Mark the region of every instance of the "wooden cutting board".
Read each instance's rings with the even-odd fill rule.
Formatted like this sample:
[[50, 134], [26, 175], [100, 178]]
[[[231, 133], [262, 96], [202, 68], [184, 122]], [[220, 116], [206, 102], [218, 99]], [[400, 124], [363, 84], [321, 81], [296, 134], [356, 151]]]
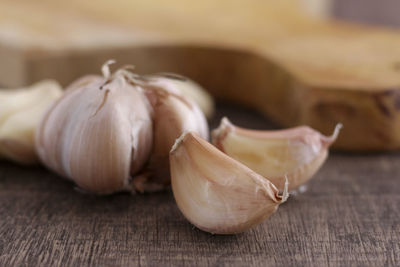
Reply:
[[298, 10], [291, 0], [274, 3], [262, 0], [240, 1], [199, 1], [188, 3], [182, 0], [164, 1], [157, 0], [146, 1], [100, 0], [95, 2], [74, 0], [61, 2], [48, 0], [35, 1], [21, 0], [0, 0], [0, 84], [10, 87], [25, 85], [44, 78], [55, 78], [65, 85], [81, 75], [99, 71], [101, 64], [112, 57], [120, 64], [135, 64], [139, 73], [166, 71], [177, 72], [188, 76], [198, 81], [219, 98], [255, 108], [283, 126], [307, 124], [327, 134], [331, 132], [337, 122], [342, 122], [345, 126], [335, 148], [356, 151], [391, 150], [400, 149], [400, 34], [396, 31], [313, 19]]

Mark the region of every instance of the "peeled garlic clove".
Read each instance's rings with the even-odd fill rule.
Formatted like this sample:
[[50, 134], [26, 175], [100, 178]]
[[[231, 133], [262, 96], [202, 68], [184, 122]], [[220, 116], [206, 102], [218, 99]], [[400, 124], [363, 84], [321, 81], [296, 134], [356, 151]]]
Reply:
[[172, 186], [174, 196], [180, 210], [187, 219], [198, 228], [211, 233], [220, 234], [230, 234], [242, 232], [260, 223], [275, 212], [280, 204], [284, 202], [288, 196], [286, 187], [282, 196], [278, 194], [278, 189], [269, 181], [242, 164], [226, 155], [209, 143], [193, 133], [184, 133], [177, 141], [170, 153], [170, 159]]
[[284, 130], [263, 131], [243, 129], [232, 124], [227, 118], [223, 118], [219, 127], [212, 132], [212, 141], [214, 145], [229, 156], [239, 161], [261, 175], [269, 178], [273, 184], [282, 190], [284, 186], [286, 176], [289, 182], [289, 191], [294, 190], [308, 181], [318, 170], [327, 158], [329, 146], [335, 141], [341, 128], [341, 124], [337, 125], [333, 134], [329, 137], [325, 136], [309, 127], [302, 126]]
[[46, 113], [36, 133], [36, 147], [41, 160], [46, 166], [60, 174], [73, 180], [77, 185], [89, 191], [104, 194], [127, 190], [131, 190], [130, 177], [138, 172], [148, 160], [152, 145], [152, 131], [151, 108], [140, 87], [129, 82], [125, 72], [118, 71], [112, 75], [108, 71], [103, 79], [96, 79], [75, 88], [67, 91]]
[[200, 109], [194, 102], [181, 95], [180, 92], [167, 87], [160, 87], [148, 86], [146, 90], [146, 94], [152, 105], [154, 112], [153, 128], [154, 140], [153, 150], [148, 167], [151, 176], [149, 182], [152, 183], [160, 183], [165, 185], [170, 183], [169, 160], [169, 153], [176, 139], [186, 131], [190, 131], [194, 132], [204, 139], [209, 139], [209, 131], [207, 121]]
[[192, 80], [186, 77], [179, 75], [171, 73], [159, 73], [161, 74], [150, 75], [146, 77], [152, 85], [174, 91], [193, 102], [196, 103], [201, 110], [208, 119], [212, 118], [215, 110], [215, 104], [212, 96], [203, 88], [198, 84]]
[[62, 94], [62, 88], [56, 81], [50, 80], [44, 80], [26, 88], [1, 90], [0, 93], [0, 157], [6, 158], [24, 164], [29, 164], [37, 162], [38, 158], [35, 152], [34, 143], [34, 131], [46, 109]]

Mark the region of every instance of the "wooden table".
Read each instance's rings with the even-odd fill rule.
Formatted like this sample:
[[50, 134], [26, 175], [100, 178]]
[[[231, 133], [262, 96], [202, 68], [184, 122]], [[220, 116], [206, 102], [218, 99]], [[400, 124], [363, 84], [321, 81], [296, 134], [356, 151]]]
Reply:
[[[116, 266], [139, 265], [162, 266], [205, 266], [267, 266], [271, 265], [288, 266], [351, 266], [400, 266], [400, 154], [353, 155], [333, 153], [323, 167], [309, 184], [306, 192], [293, 196], [279, 208], [276, 214], [259, 226], [243, 234], [226, 236], [214, 236], [194, 228], [181, 214], [176, 205], [171, 191], [149, 195], [138, 195], [120, 194], [107, 197], [99, 197], [78, 192], [72, 184], [39, 167], [24, 168], [10, 163], [0, 163], [0, 266]], [[243, 126], [258, 128], [271, 128], [272, 124], [253, 112], [226, 105], [219, 105], [218, 114], [211, 125], [216, 126], [222, 114], [228, 114], [232, 121]]]

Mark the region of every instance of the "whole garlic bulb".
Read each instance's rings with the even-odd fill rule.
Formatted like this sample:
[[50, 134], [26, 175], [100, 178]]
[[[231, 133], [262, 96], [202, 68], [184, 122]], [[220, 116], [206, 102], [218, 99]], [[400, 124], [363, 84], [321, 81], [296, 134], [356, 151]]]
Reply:
[[131, 84], [122, 70], [110, 75], [106, 65], [103, 78], [93, 76], [80, 86], [79, 83], [69, 88], [65, 93], [46, 113], [36, 133], [36, 146], [39, 157], [46, 166], [63, 176], [70, 178], [78, 185], [86, 190], [104, 194], [128, 189], [130, 177], [140, 171], [146, 162], [150, 154], [152, 146], [152, 128], [151, 107], [140, 86]]
[[[204, 138], [208, 138], [208, 126], [203, 114], [194, 103], [182, 96], [180, 92], [163, 85], [155, 85], [148, 79], [128, 71], [128, 67], [122, 68], [111, 74], [108, 65], [113, 62], [108, 61], [102, 68], [103, 76], [89, 75], [79, 79], [69, 86], [64, 95], [47, 111], [36, 133], [36, 145], [38, 154], [45, 165], [59, 174], [73, 180], [77, 185], [86, 190], [102, 194], [106, 194], [122, 191], [154, 191], [159, 190], [169, 183], [169, 173], [161, 179], [151, 179], [158, 176], [157, 169], [168, 169], [168, 154], [175, 140], [186, 130], [194, 131]], [[186, 116], [182, 116], [183, 106], [190, 102], [191, 108], [184, 110]], [[163, 127], [167, 123], [170, 127]]]

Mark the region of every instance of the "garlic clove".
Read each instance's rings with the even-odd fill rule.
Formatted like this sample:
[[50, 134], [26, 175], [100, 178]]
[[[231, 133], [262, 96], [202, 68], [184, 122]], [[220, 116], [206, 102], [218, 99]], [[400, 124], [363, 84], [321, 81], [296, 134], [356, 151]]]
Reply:
[[[146, 88], [145, 92], [152, 105], [154, 112], [153, 126], [154, 144], [153, 149], [147, 169], [149, 175], [148, 184], [141, 186], [145, 188], [154, 188], [154, 183], [166, 185], [170, 184], [169, 159], [169, 153], [176, 139], [183, 133], [187, 131], [193, 131], [201, 137], [205, 139], [209, 139], [209, 131], [207, 121], [199, 107], [192, 101], [181, 95], [179, 91], [168, 87], [156, 87], [150, 84]], [[149, 189], [145, 189], [145, 191], [154, 191]]]
[[307, 126], [302, 126], [284, 130], [268, 131], [251, 130], [238, 127], [232, 124], [227, 118], [223, 118], [219, 127], [212, 132], [212, 141], [214, 145], [229, 156], [239, 161], [261, 175], [268, 178], [277, 187], [282, 190], [285, 183], [285, 175], [289, 181], [289, 191], [294, 190], [308, 181], [320, 168], [327, 158], [329, 146], [335, 141], [341, 128], [341, 124], [337, 125], [332, 136], [327, 137]]
[[173, 193], [179, 208], [185, 217], [194, 225], [204, 231], [216, 234], [230, 234], [242, 232], [260, 223], [275, 212], [280, 204], [286, 201], [288, 195], [286, 186], [282, 196], [278, 194], [278, 189], [268, 180], [237, 161], [231, 158], [200, 137], [190, 132], [182, 135], [176, 142], [170, 153], [171, 179]]
[[212, 96], [202, 87], [198, 84], [192, 80], [186, 77], [172, 73], [158, 73], [160, 74], [150, 75], [146, 76], [146, 77], [152, 85], [171, 90], [179, 94], [193, 102], [197, 104], [197, 105], [208, 119], [211, 119], [214, 114], [215, 110], [215, 104]]
[[101, 79], [95, 79], [67, 90], [63, 96], [48, 110], [36, 132], [36, 147], [41, 160], [48, 167], [63, 176], [70, 178], [79, 186], [86, 190], [101, 194], [105, 194], [132, 189], [130, 177], [139, 172], [147, 161], [152, 147], [152, 132], [151, 107], [140, 86], [132, 85], [124, 72], [118, 71], [113, 74], [109, 74]]
[[62, 94], [62, 88], [56, 81], [50, 80], [44, 80], [26, 88], [4, 90], [0, 91], [0, 157], [9, 159], [22, 164], [31, 164], [37, 162], [38, 158], [35, 151], [34, 144], [34, 131], [46, 109]]

